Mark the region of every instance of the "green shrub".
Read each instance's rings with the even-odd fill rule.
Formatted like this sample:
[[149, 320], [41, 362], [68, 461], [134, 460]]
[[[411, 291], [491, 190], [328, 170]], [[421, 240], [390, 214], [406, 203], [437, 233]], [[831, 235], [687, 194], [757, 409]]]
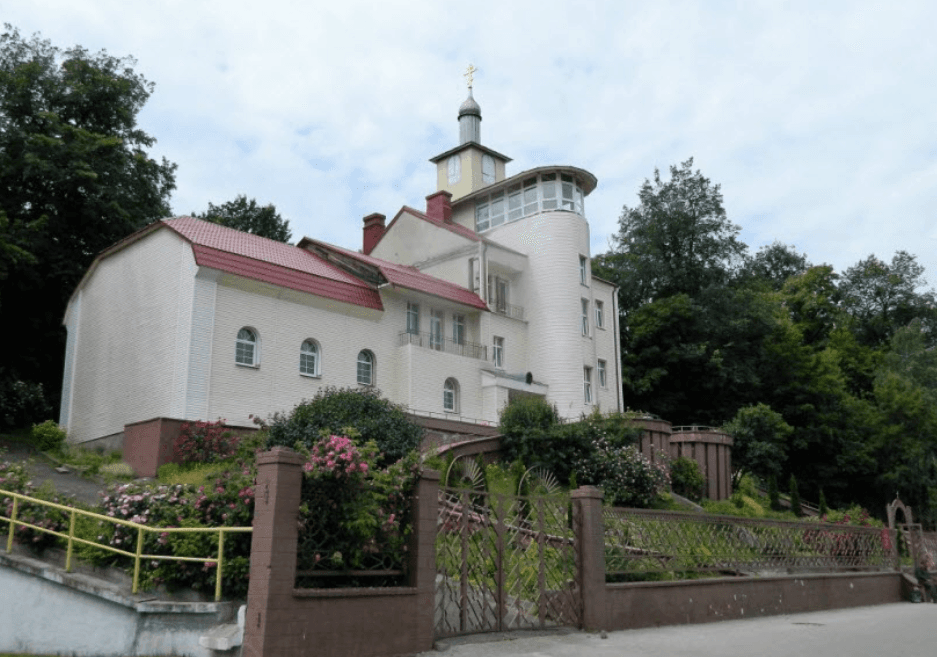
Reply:
[[358, 433], [360, 445], [374, 440], [381, 454], [376, 464], [380, 467], [395, 462], [419, 447], [423, 434], [423, 429], [411, 421], [402, 409], [383, 397], [377, 390], [327, 387], [320, 390], [313, 399], [302, 402], [288, 414], [275, 414], [271, 419], [267, 436], [267, 449], [279, 445], [294, 447], [298, 443], [310, 448], [324, 436], [349, 434], [348, 428]]
[[604, 439], [595, 441], [593, 453], [575, 462], [574, 466], [580, 484], [594, 485], [603, 489], [606, 502], [614, 505], [641, 508], [648, 508], [655, 500], [670, 484], [667, 467], [660, 461], [653, 463], [634, 446], [612, 447]]
[[674, 492], [694, 501], [698, 501], [702, 498], [706, 482], [698, 464], [695, 460], [684, 457], [679, 457], [671, 462], [670, 467], [671, 485]]
[[52, 414], [52, 408], [46, 399], [42, 384], [25, 382], [20, 380], [7, 378], [3, 376], [2, 368], [0, 368], [0, 425], [7, 429], [14, 429], [28, 426]]
[[781, 511], [782, 509], [780, 502], [780, 497], [776, 475], [772, 474], [767, 477], [768, 479], [767, 484], [769, 503], [771, 510], [776, 511]]
[[226, 459], [234, 455], [237, 448], [238, 438], [226, 428], [224, 419], [214, 422], [197, 421], [183, 423], [179, 434], [174, 443], [174, 458], [182, 463], [207, 463]]
[[54, 452], [60, 452], [64, 446], [67, 436], [66, 432], [53, 420], [46, 420], [44, 423], [32, 425], [31, 438], [34, 445], [43, 451]]

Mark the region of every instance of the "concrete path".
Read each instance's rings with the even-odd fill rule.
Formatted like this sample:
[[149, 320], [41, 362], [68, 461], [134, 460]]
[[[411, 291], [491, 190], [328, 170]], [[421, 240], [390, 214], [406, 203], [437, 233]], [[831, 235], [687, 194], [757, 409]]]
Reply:
[[37, 450], [28, 445], [0, 438], [0, 460], [11, 461], [26, 461], [33, 485], [39, 486], [46, 482], [50, 482], [57, 492], [74, 497], [82, 502], [92, 505], [99, 504], [101, 497], [101, 493], [106, 487], [104, 483], [85, 478], [75, 472], [63, 473], [56, 472], [56, 464], [49, 461]]
[[[921, 657], [937, 654], [937, 604], [896, 603], [888, 605], [754, 619], [614, 632], [607, 633], [607, 639], [598, 633], [517, 633], [463, 637], [439, 642], [447, 657], [787, 657], [794, 655], [829, 657]], [[422, 657], [431, 657], [440, 653], [427, 651]]]

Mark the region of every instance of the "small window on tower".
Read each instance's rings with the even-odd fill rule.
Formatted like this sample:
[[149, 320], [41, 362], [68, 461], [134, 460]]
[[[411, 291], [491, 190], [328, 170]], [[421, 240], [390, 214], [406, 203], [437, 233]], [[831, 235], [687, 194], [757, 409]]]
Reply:
[[454, 184], [459, 182], [461, 177], [461, 158], [459, 154], [455, 154], [450, 157], [448, 161], [448, 178], [449, 184]]
[[482, 176], [484, 184], [490, 184], [495, 182], [495, 163], [493, 158], [491, 155], [485, 154], [482, 159]]

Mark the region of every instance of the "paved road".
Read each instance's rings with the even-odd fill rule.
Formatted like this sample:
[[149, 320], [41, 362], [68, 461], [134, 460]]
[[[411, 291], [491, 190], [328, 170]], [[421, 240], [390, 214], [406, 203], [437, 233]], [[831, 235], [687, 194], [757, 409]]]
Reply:
[[[923, 657], [937, 654], [937, 604], [896, 603], [887, 605], [696, 625], [675, 626], [608, 633], [604, 640], [599, 633], [572, 632], [567, 634], [525, 633], [463, 637], [443, 642], [450, 644], [444, 657], [789, 657], [793, 655], [832, 657]], [[440, 653], [426, 652], [422, 657], [431, 657]]]

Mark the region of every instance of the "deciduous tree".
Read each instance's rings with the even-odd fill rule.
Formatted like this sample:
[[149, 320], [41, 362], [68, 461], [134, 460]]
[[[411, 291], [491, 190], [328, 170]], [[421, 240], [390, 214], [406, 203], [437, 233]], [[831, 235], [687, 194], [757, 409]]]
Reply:
[[153, 85], [133, 69], [133, 58], [117, 58], [103, 51], [94, 55], [78, 45], [63, 51], [37, 35], [27, 39], [7, 24], [0, 40], [0, 269], [0, 301], [3, 305], [5, 342], [14, 346], [5, 355], [5, 376], [43, 383], [47, 391], [56, 395], [61, 383], [65, 341], [61, 323], [67, 300], [97, 253], [135, 230], [170, 213], [169, 198], [174, 185], [175, 164], [154, 159], [146, 153], [156, 140], [137, 126], [137, 116], [153, 90]]
[[286, 243], [291, 239], [291, 232], [289, 228], [289, 222], [281, 217], [272, 203], [262, 206], [258, 205], [255, 199], [248, 200], [245, 195], [238, 195], [235, 200], [217, 205], [209, 202], [207, 212], [200, 214], [194, 212], [192, 216], [242, 231]]

